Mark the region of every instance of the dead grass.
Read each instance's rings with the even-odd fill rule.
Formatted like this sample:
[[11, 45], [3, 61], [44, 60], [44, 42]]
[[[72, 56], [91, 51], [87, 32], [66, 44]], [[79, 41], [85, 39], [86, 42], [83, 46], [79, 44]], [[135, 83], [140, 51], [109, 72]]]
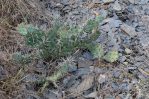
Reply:
[[37, 21], [39, 22], [41, 20], [45, 20], [49, 21], [49, 15], [47, 15], [44, 9], [44, 5], [37, 0], [0, 0], [0, 25], [4, 27], [9, 27], [13, 28], [15, 26], [19, 23], [23, 21], [29, 22], [33, 22]]
[[23, 46], [24, 48], [24, 40], [22, 36], [21, 37], [19, 33], [17, 33], [16, 28], [17, 25], [22, 22], [31, 23], [36, 25], [40, 25], [43, 21], [48, 23], [49, 25], [50, 23], [51, 17], [45, 12], [44, 5], [38, 0], [0, 0], [0, 64], [7, 73], [7, 75], [4, 79], [0, 81], [0, 95], [1, 99], [8, 99], [12, 98], [14, 92], [16, 92], [20, 90], [20, 84], [16, 82], [19, 81], [21, 79], [23, 71], [20, 72], [20, 64], [14, 64], [11, 60], [12, 57], [10, 56], [15, 52], [20, 51]]

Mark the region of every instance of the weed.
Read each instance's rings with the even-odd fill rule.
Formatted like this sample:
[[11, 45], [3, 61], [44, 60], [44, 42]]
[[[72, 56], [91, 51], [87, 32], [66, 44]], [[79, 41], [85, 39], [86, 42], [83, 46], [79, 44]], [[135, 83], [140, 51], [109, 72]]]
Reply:
[[[104, 59], [109, 62], [113, 62], [117, 60], [118, 58], [118, 53], [117, 51], [113, 51], [109, 52], [105, 55], [104, 51], [101, 45], [95, 42], [94, 41], [99, 37], [100, 33], [98, 30], [98, 25], [102, 18], [98, 16], [93, 20], [89, 20], [87, 23], [82, 29], [78, 27], [68, 26], [61, 23], [63, 22], [57, 21], [56, 21], [50, 31], [46, 32], [45, 32], [41, 30], [36, 27], [34, 27], [31, 25], [19, 24], [17, 30], [25, 37], [26, 45], [27, 45], [31, 47], [36, 48], [39, 53], [37, 56], [39, 55], [39, 58], [46, 59], [48, 58], [53, 59], [57, 59], [66, 58], [69, 56], [70, 56], [79, 49], [86, 49], [90, 51], [93, 54], [94, 58], [100, 59]], [[56, 82], [61, 78], [68, 72], [68, 68], [71, 64], [72, 63], [68, 61], [64, 61], [60, 66], [60, 68], [56, 71], [52, 74], [54, 75], [49, 76], [45, 79], [45, 83], [41, 89], [41, 93], [43, 91], [48, 84], [49, 80], [50, 81], [57, 87]], [[82, 35], [85, 35], [83, 38]], [[25, 60], [25, 57], [21, 57], [24, 58]]]
[[[89, 20], [86, 25], [83, 29], [81, 29], [77, 27], [63, 25], [60, 21], [56, 21], [51, 30], [46, 33], [43, 31], [31, 25], [19, 24], [17, 29], [24, 37], [25, 35], [26, 43], [27, 45], [38, 49], [40, 53], [40, 57], [46, 59], [46, 58], [50, 58], [55, 59], [63, 57], [68, 57], [78, 49], [88, 49], [92, 52], [94, 52], [95, 57], [100, 56], [98, 57], [99, 59], [102, 55], [100, 54], [104, 53], [100, 51], [102, 51], [101, 48], [99, 48], [98, 44], [97, 43], [93, 43], [93, 41], [95, 41], [100, 34], [97, 28], [98, 28], [99, 21], [101, 20], [101, 17], [98, 17], [94, 20]], [[81, 38], [81, 35], [85, 33], [87, 33], [86, 38], [85, 36], [82, 40]], [[98, 46], [98, 48], [96, 48], [97, 46]]]

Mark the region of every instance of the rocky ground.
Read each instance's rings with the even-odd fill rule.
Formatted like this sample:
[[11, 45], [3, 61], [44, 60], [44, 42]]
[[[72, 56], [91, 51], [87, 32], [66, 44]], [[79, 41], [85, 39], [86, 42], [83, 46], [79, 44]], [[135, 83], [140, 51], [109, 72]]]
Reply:
[[[87, 19], [92, 19], [98, 14], [104, 17], [104, 20], [100, 23], [99, 28], [101, 35], [96, 41], [104, 46], [105, 51], [114, 50], [118, 50], [120, 54], [119, 60], [114, 63], [110, 63], [103, 61], [93, 60], [91, 53], [86, 51], [82, 53], [80, 57], [77, 60], [77, 65], [74, 65], [68, 69], [70, 69], [68, 74], [57, 83], [58, 87], [55, 88], [51, 83], [41, 95], [37, 94], [40, 84], [33, 83], [38, 80], [40, 77], [44, 77], [49, 74], [50, 67], [46, 64], [39, 60], [37, 63], [32, 64], [32, 68], [28, 67], [28, 71], [24, 74], [21, 80], [17, 82], [17, 84], [21, 83], [22, 84], [18, 87], [22, 89], [18, 92], [14, 92], [12, 95], [14, 99], [149, 99], [149, 44], [149, 0], [40, 0], [40, 3], [44, 5], [46, 13], [50, 13], [54, 17], [56, 17], [62, 20], [71, 25], [76, 25], [83, 26]], [[2, 79], [6, 76], [7, 72], [3, 66], [0, 66], [0, 79]], [[46, 28], [46, 24], [42, 24], [41, 28]]]

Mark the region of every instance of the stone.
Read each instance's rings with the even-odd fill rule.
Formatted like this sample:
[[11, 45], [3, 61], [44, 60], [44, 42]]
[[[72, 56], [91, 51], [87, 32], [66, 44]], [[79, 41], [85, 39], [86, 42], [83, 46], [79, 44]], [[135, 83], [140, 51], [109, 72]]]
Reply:
[[83, 52], [83, 56], [82, 54], [83, 58], [90, 60], [93, 59], [93, 55], [89, 52]]
[[135, 4], [135, 0], [128, 0], [130, 3]]
[[124, 23], [121, 25], [121, 30], [127, 34], [128, 35], [132, 37], [136, 36], [137, 34], [138, 33], [134, 30], [136, 29]]
[[106, 18], [108, 14], [108, 12], [106, 10], [102, 9], [101, 9], [99, 13], [100, 13], [103, 18]]
[[132, 50], [128, 48], [125, 48], [126, 55], [127, 54], [131, 54], [132, 52]]
[[83, 59], [80, 58], [78, 61], [78, 65], [79, 69], [81, 67], [88, 67], [93, 65], [93, 61], [85, 59], [81, 58]]
[[114, 10], [118, 11], [122, 10], [121, 6], [118, 1], [115, 1], [113, 8]]
[[102, 0], [104, 4], [111, 3], [115, 1], [116, 0]]
[[98, 83], [102, 84], [102, 83], [106, 82], [107, 78], [106, 75], [102, 74], [98, 77]]
[[125, 56], [121, 56], [119, 59], [119, 60], [122, 64], [127, 58]]
[[121, 72], [117, 70], [116, 69], [113, 73], [113, 75], [115, 78], [119, 78], [119, 77], [121, 74]]
[[71, 65], [70, 67], [69, 65], [68, 72], [73, 72], [77, 70], [77, 66], [73, 65]]

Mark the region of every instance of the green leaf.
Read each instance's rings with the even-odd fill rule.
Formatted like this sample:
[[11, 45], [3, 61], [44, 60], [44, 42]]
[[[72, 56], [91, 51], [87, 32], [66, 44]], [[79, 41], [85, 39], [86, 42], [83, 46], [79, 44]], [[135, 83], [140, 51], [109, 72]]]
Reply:
[[26, 44], [32, 47], [36, 47], [40, 46], [40, 45], [44, 40], [45, 35], [43, 31], [37, 30], [30, 30], [34, 32], [29, 32], [26, 36]]
[[111, 51], [107, 53], [103, 58], [104, 59], [107, 61], [112, 63], [113, 62], [117, 61], [119, 57], [119, 55], [118, 51]]
[[12, 57], [15, 62], [23, 64], [29, 63], [31, 58], [29, 54], [22, 55], [21, 52], [17, 52], [13, 54]]
[[100, 58], [104, 55], [104, 51], [101, 45], [97, 44], [91, 44], [89, 45], [88, 46], [89, 51], [90, 50], [93, 55], [93, 58]]
[[32, 33], [36, 31], [37, 30], [39, 29], [35, 27], [31, 24], [28, 24], [22, 23], [18, 25], [17, 29], [20, 34], [25, 36], [26, 35], [29, 33]]
[[18, 32], [22, 35], [27, 35], [28, 32], [26, 27], [25, 24], [26, 23], [23, 23], [19, 24], [17, 28]]

